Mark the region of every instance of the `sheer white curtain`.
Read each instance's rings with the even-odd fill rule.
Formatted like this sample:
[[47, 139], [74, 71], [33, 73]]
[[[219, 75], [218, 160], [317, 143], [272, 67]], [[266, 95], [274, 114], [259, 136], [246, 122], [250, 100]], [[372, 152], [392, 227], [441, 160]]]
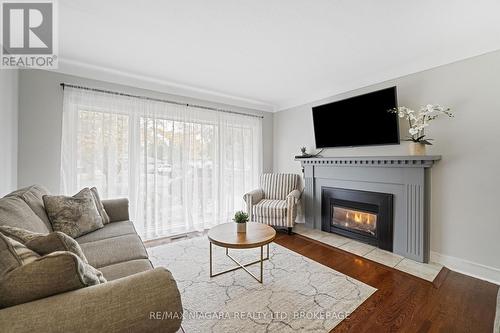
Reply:
[[61, 183], [63, 193], [74, 194], [82, 187], [97, 186], [103, 198], [128, 197], [131, 205], [131, 216], [139, 232], [147, 239], [208, 228], [214, 225], [229, 221], [236, 210], [244, 209], [243, 193], [256, 187], [262, 164], [262, 119], [254, 117], [214, 111], [193, 107], [68, 87], [64, 90]]

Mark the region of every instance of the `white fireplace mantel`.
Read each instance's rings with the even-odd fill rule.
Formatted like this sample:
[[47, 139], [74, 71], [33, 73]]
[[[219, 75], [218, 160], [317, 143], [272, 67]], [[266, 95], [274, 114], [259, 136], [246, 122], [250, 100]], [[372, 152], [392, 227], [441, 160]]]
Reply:
[[439, 156], [350, 156], [348, 157], [335, 157], [297, 158], [296, 161], [300, 161], [304, 171], [304, 186], [305, 216], [306, 226], [321, 230], [321, 187], [331, 187], [352, 189], [393, 194], [394, 221], [393, 230], [393, 252], [411, 259], [427, 263], [429, 259], [430, 203], [430, 171], [433, 164], [442, 158]]

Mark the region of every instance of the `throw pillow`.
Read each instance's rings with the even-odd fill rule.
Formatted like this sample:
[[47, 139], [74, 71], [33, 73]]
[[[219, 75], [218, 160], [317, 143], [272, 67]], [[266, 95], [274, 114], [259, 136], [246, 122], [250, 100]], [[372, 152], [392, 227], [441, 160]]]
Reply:
[[98, 191], [96, 187], [93, 187], [90, 189], [94, 197], [94, 201], [104, 224], [108, 224], [110, 221], [110, 219], [106, 211], [105, 210], [100, 198]]
[[68, 251], [77, 255], [80, 259], [86, 263], [88, 262], [79, 244], [71, 237], [63, 233], [58, 231], [47, 234], [35, 233], [24, 229], [8, 226], [0, 226], [0, 232], [9, 237], [25, 245], [25, 246], [41, 255], [45, 255], [57, 251]]
[[60, 251], [54, 252], [11, 270], [0, 281], [0, 308], [8, 307], [65, 292], [106, 282], [100, 271], [85, 263], [76, 255], [69, 252]]
[[54, 231], [60, 231], [74, 238], [99, 229], [104, 226], [94, 201], [94, 198], [90, 189], [85, 188], [72, 197], [44, 195], [43, 199], [45, 207]]
[[36, 253], [25, 246], [19, 242], [4, 235], [0, 233], [0, 280], [7, 274], [11, 271], [23, 265], [28, 264], [36, 260], [41, 257]]

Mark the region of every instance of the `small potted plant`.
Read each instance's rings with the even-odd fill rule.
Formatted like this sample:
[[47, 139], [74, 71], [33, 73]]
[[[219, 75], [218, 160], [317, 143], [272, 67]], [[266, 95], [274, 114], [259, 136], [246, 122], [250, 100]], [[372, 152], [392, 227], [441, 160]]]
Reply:
[[248, 222], [249, 218], [248, 214], [242, 211], [237, 211], [239, 212], [236, 212], [234, 217], [233, 220], [236, 223], [237, 227], [237, 232], [240, 233], [245, 233], [246, 231], [246, 223]]
[[429, 126], [430, 121], [434, 120], [441, 115], [445, 115], [449, 117], [453, 117], [453, 114], [450, 110], [452, 109], [437, 105], [433, 105], [429, 104], [422, 108], [417, 112], [404, 106], [402, 106], [389, 110], [389, 112], [398, 114], [399, 117], [408, 120], [410, 136], [405, 140], [410, 142], [410, 155], [426, 155], [426, 145], [432, 145], [429, 138], [428, 139], [424, 133], [425, 128]]

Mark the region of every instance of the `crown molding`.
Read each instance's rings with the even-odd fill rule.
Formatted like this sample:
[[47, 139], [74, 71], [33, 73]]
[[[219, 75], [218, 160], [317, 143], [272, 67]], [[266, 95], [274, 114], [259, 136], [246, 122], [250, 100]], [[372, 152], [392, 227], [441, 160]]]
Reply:
[[267, 112], [274, 112], [276, 109], [274, 105], [270, 103], [262, 101], [232, 95], [216, 91], [174, 82], [154, 77], [132, 73], [116, 69], [91, 64], [67, 58], [59, 57], [59, 68], [48, 70], [54, 72], [82, 77], [119, 84], [133, 86], [133, 87], [157, 91], [169, 94], [192, 98], [244, 108]]

